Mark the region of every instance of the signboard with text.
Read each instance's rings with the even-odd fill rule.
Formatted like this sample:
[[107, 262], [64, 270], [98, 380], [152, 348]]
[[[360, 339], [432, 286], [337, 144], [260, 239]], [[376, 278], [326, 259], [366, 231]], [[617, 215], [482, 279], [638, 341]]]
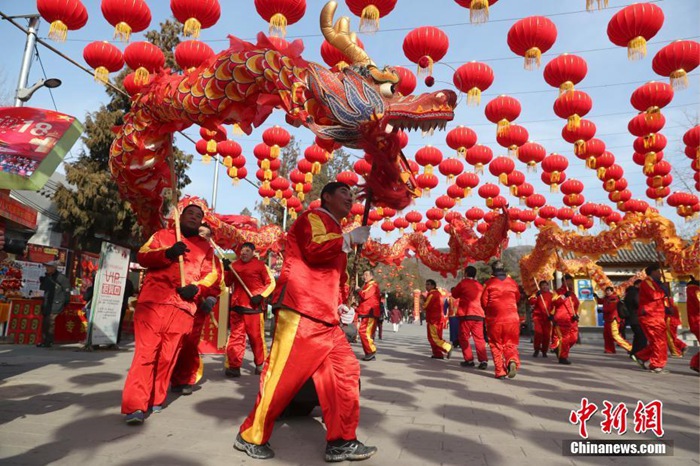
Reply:
[[129, 249], [103, 241], [99, 262], [99, 268], [95, 278], [90, 316], [89, 345], [103, 345], [116, 344], [118, 330], [120, 323], [120, 315], [128, 272], [130, 253]]
[[0, 189], [35, 190], [41, 189], [82, 133], [84, 126], [74, 117], [50, 110], [27, 107], [0, 107]]

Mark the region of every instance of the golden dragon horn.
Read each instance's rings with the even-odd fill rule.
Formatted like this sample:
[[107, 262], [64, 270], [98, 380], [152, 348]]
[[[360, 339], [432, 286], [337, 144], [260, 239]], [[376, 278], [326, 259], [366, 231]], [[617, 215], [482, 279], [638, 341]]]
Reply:
[[323, 7], [320, 17], [320, 25], [324, 38], [333, 46], [350, 59], [352, 64], [366, 65], [374, 65], [367, 53], [356, 44], [355, 34], [350, 32], [349, 27], [349, 17], [342, 16], [333, 26], [333, 18], [338, 4], [334, 1], [330, 1]]

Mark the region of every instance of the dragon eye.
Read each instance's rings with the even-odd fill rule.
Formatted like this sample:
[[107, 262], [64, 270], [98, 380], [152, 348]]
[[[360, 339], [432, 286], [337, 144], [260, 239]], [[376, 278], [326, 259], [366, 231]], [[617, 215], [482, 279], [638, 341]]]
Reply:
[[392, 83], [386, 82], [387, 83], [382, 83], [380, 86], [380, 92], [382, 96], [387, 97], [392, 97], [394, 94], [394, 86]]

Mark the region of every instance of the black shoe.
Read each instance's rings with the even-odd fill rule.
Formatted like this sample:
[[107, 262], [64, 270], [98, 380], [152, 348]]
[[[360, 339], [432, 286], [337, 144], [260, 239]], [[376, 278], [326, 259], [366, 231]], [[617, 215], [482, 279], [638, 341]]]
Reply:
[[474, 367], [475, 365], [476, 364], [472, 361], [462, 361], [461, 363], [460, 361], [460, 366], [465, 367]]
[[328, 442], [325, 451], [325, 462], [358, 461], [368, 459], [378, 451], [376, 447], [370, 446], [366, 446], [357, 440], [346, 441], [344, 440], [335, 440], [337, 441]]
[[512, 360], [508, 363], [508, 367], [507, 376], [509, 378], [514, 378], [517, 374], [517, 365], [516, 361]]
[[441, 356], [432, 355], [431, 358], [434, 359], [441, 359], [439, 360], [445, 359], [443, 358], [445, 357]]
[[255, 369], [255, 375], [259, 375], [262, 374], [263, 368], [263, 364], [259, 364], [261, 365], [257, 365]]
[[533, 357], [536, 357], [534, 358], [538, 357], [540, 351], [539, 350], [535, 350], [533, 354]]
[[566, 358], [559, 358], [559, 364], [571, 365], [572, 363]]
[[250, 443], [246, 441], [238, 434], [234, 442], [233, 446], [236, 450], [244, 452], [252, 458], [257, 459], [269, 459], [274, 457], [274, 451], [270, 448], [269, 443], [262, 445], [258, 445]]
[[506, 378], [506, 376], [504, 375], [500, 376], [495, 377], [500, 380], [505, 380]]
[[183, 395], [191, 395], [193, 391], [193, 387], [194, 386], [185, 384], [183, 385], [176, 385], [171, 387], [171, 392], [174, 393], [180, 393]]
[[224, 372], [226, 377], [233, 377], [231, 378], [240, 377], [241, 373], [240, 368], [226, 368]]
[[542, 351], [542, 356], [543, 358], [547, 358], [548, 356], [547, 357], [547, 353], [546, 351]]
[[481, 361], [483, 362], [480, 362], [477, 368], [481, 370], [483, 370], [487, 369], [488, 365], [489, 364], [485, 361]]
[[372, 352], [374, 353], [367, 354], [361, 359], [364, 361], [371, 361], [376, 359], [376, 352]]
[[629, 354], [630, 359], [631, 359], [636, 363], [643, 369], [646, 370], [646, 368], [644, 364], [644, 361], [642, 361], [639, 359], [633, 354]]
[[453, 351], [454, 347], [452, 347], [446, 352], [445, 357], [446, 359], [450, 359], [452, 351]]

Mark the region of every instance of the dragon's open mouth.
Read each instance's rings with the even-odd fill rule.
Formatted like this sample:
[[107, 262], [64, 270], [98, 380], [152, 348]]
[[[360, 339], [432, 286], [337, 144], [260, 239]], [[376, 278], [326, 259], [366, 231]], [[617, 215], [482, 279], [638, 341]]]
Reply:
[[432, 135], [435, 129], [445, 129], [447, 122], [454, 119], [454, 108], [456, 104], [456, 95], [450, 91], [443, 91], [436, 93], [417, 97], [409, 96], [391, 105], [385, 114], [386, 125], [384, 130], [388, 133], [398, 129], [407, 130], [421, 130], [424, 135], [428, 134]]

